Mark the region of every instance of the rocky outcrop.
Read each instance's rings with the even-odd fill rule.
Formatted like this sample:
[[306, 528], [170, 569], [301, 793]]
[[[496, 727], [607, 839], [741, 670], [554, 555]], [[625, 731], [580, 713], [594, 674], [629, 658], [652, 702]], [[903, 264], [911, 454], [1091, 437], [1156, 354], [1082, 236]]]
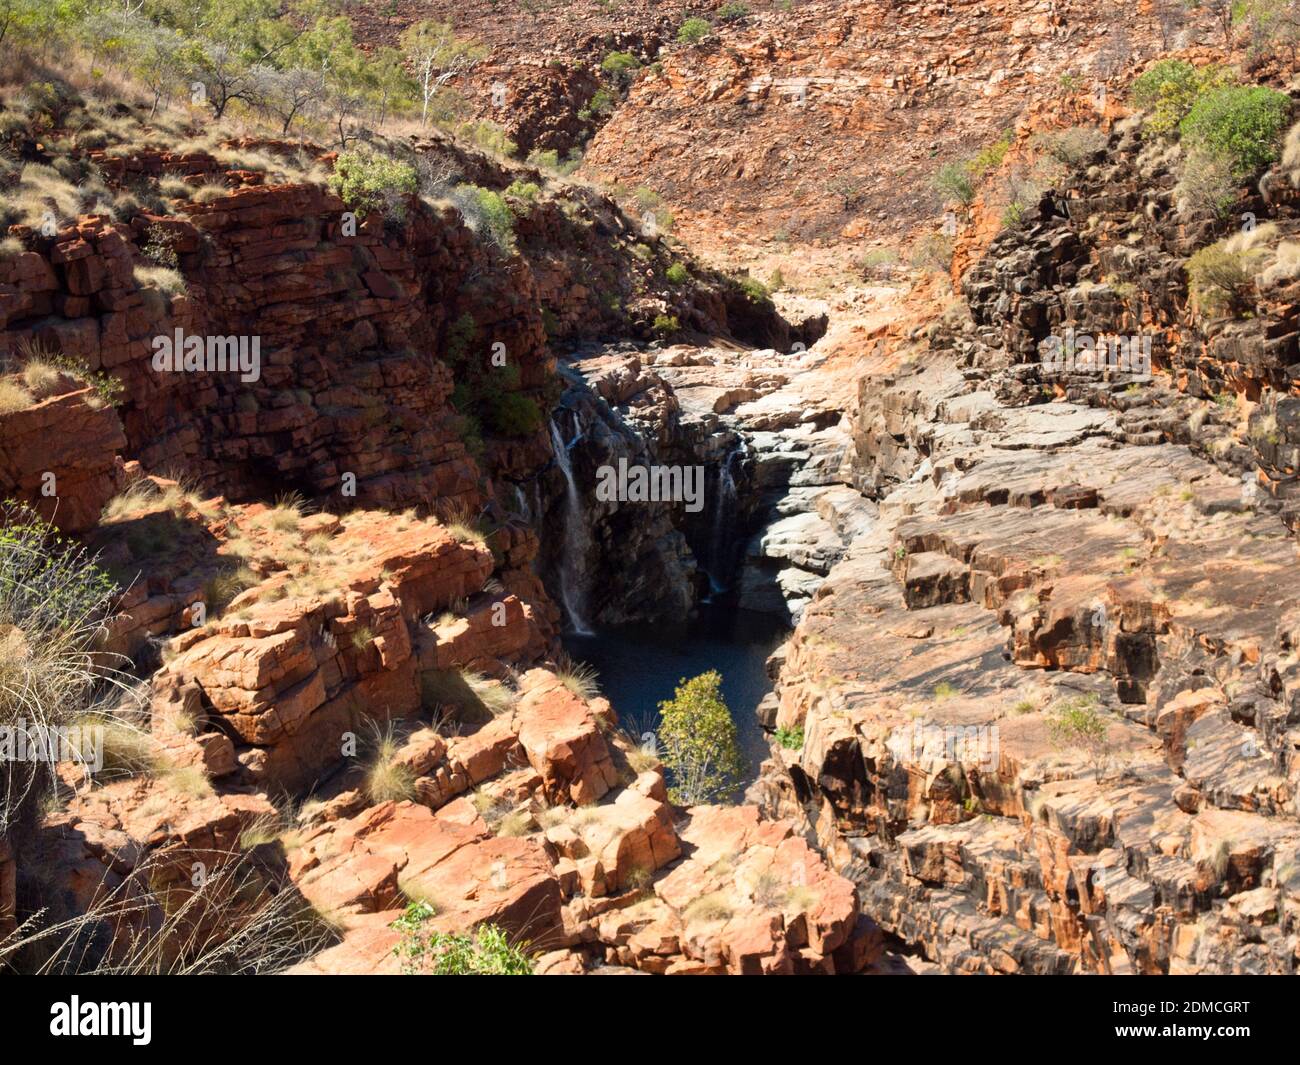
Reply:
[[[772, 724], [802, 737], [800, 750], [778, 748], [750, 797], [770, 813], [801, 817], [825, 852], [853, 874], [869, 916], [946, 972], [1292, 973], [1297, 770], [1289, 737], [1292, 603], [1282, 575], [1295, 566], [1296, 547], [1245, 436], [1290, 388], [1285, 317], [1266, 331], [1281, 338], [1275, 353], [1224, 357], [1229, 322], [1192, 315], [1176, 277], [1191, 249], [1214, 234], [1191, 234], [1168, 215], [1170, 180], [1143, 169], [1132, 125], [1113, 133], [1108, 155], [1079, 173], [1068, 194], [1052, 194], [994, 241], [963, 281], [971, 315], [958, 308], [902, 343], [896, 367], [862, 380], [853, 422], [856, 481], [880, 503], [876, 522], [831, 570], [783, 654]], [[1154, 374], [1044, 364], [1040, 342], [1068, 328], [1102, 337], [1139, 329], [1155, 331]], [[1131, 284], [1096, 280], [1123, 260], [1125, 247], [1142, 249]], [[1240, 418], [1232, 407], [1259, 402], [1259, 414]]]
[[127, 446], [121, 423], [114, 410], [102, 401], [93, 388], [67, 375], [58, 374], [57, 391], [23, 407], [0, 414], [0, 489], [6, 497], [25, 500], [46, 520], [71, 533], [85, 532], [97, 523], [104, 506], [123, 484], [121, 451]]
[[[635, 773], [627, 765], [628, 745], [609, 729], [614, 716], [603, 700], [586, 702], [558, 685], [554, 676], [539, 669], [523, 678], [525, 693], [514, 710], [478, 730], [508, 736], [526, 753], [526, 760], [500, 762], [470, 799], [434, 802], [431, 810], [422, 789], [416, 802], [384, 803], [347, 818], [327, 820], [292, 841], [288, 867], [303, 895], [344, 929], [342, 941], [298, 966], [299, 973], [398, 971], [401, 934], [391, 926], [403, 897], [426, 900], [435, 911], [421, 931], [458, 932], [491, 922], [540, 953], [539, 971], [577, 973], [610, 967], [656, 973], [858, 972], [880, 959], [881, 936], [859, 916], [853, 884], [832, 872], [787, 823], [764, 822], [754, 807], [692, 809], [678, 826], [657, 768]], [[413, 736], [402, 750], [430, 770], [430, 739]], [[443, 748], [449, 760], [463, 736]]]

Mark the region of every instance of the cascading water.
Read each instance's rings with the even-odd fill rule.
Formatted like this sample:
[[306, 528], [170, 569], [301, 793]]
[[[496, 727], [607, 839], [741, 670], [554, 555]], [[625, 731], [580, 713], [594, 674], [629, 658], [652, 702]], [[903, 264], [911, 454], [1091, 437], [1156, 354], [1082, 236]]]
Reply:
[[560, 584], [561, 598], [571, 627], [579, 635], [593, 635], [594, 631], [586, 619], [585, 563], [590, 545], [590, 537], [583, 515], [581, 501], [573, 473], [570, 455], [556, 422], [552, 419], [550, 423], [550, 433], [557, 464], [566, 481], [566, 496], [564, 521], [565, 539], [560, 565]]
[[731, 573], [732, 548], [729, 542], [728, 524], [735, 508], [736, 496], [736, 487], [732, 469], [734, 461], [743, 454], [743, 443], [740, 449], [730, 451], [720, 465], [713, 509], [709, 549], [709, 577], [712, 593], [717, 594], [725, 590]]

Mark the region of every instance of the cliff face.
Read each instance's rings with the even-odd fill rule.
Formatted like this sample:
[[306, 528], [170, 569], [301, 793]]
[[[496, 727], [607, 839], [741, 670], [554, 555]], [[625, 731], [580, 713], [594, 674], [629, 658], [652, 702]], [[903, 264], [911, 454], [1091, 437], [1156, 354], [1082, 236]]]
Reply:
[[[1296, 455], [1286, 426], [1297, 383], [1289, 279], [1261, 283], [1256, 321], [1213, 317], [1187, 304], [1186, 257], [1229, 227], [1187, 223], [1174, 201], [1174, 180], [1128, 120], [1067, 180], [993, 240], [962, 281], [965, 302], [900, 344], [894, 370], [862, 379], [854, 424], [857, 480], [880, 501], [878, 522], [831, 572], [784, 652], [776, 724], [804, 730], [802, 751], [780, 749], [750, 796], [770, 810], [802, 815], [823, 846], [860, 884], [866, 913], [945, 972], [1293, 972], [1297, 853], [1294, 670], [1292, 479]], [[1041, 342], [1072, 328], [1078, 335], [1142, 334], [1153, 340], [1154, 376], [1043, 364]], [[1292, 231], [1294, 193], [1280, 170], [1271, 173], [1269, 202], [1243, 196], [1237, 207]]]

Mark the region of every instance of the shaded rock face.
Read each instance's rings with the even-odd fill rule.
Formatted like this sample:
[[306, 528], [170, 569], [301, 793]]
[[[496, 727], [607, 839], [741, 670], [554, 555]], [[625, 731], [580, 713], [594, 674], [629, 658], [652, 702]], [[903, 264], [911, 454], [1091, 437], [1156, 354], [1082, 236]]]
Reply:
[[[664, 349], [594, 347], [577, 350], [563, 372], [571, 382], [555, 415], [553, 441], [565, 447], [565, 457], [533, 488], [535, 507], [546, 514], [543, 556], [553, 599], [564, 601], [563, 587], [581, 583], [589, 620], [610, 623], [641, 617], [679, 618], [706, 594], [734, 594], [741, 608], [790, 616], [799, 612], [851, 539], [871, 521], [872, 505], [845, 483], [840, 464], [851, 445], [834, 398], [813, 388], [808, 395], [790, 386], [801, 376], [820, 367], [822, 357], [813, 353], [730, 350], [679, 345]], [[601, 472], [623, 468], [698, 469], [700, 492], [695, 500], [599, 499]], [[573, 561], [575, 548], [565, 531], [572, 498], [564, 468], [567, 461], [585, 531], [576, 549], [582, 570], [565, 574], [564, 561]]]
[[[622, 501], [596, 498], [603, 471], [617, 471], [621, 463], [631, 466], [661, 461], [657, 456], [686, 453], [671, 445], [661, 450], [600, 396], [577, 384], [567, 389], [553, 416], [553, 449], [565, 449], [534, 487], [543, 538], [543, 571], [556, 601], [565, 604], [568, 625], [579, 628], [638, 619], [680, 618], [693, 607], [700, 577], [697, 563], [679, 529], [685, 505], [671, 500]], [[636, 379], [642, 385], [651, 383], [638, 375]]]

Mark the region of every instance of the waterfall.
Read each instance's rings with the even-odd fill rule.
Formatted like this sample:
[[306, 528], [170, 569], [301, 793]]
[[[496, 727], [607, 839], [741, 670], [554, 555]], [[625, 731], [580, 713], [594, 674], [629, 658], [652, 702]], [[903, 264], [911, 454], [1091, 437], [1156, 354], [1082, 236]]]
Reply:
[[732, 471], [733, 461], [744, 452], [742, 443], [741, 448], [730, 451], [720, 465], [713, 509], [709, 551], [709, 576], [712, 593], [716, 594], [725, 590], [727, 580], [730, 575], [732, 550], [728, 540], [728, 522], [736, 501], [736, 486]]
[[585, 565], [590, 543], [589, 531], [584, 520], [581, 501], [572, 470], [571, 457], [556, 423], [553, 418], [550, 422], [550, 431], [556, 462], [566, 481], [566, 497], [564, 521], [565, 538], [560, 565], [560, 582], [561, 598], [571, 627], [579, 635], [594, 635], [586, 617]]

